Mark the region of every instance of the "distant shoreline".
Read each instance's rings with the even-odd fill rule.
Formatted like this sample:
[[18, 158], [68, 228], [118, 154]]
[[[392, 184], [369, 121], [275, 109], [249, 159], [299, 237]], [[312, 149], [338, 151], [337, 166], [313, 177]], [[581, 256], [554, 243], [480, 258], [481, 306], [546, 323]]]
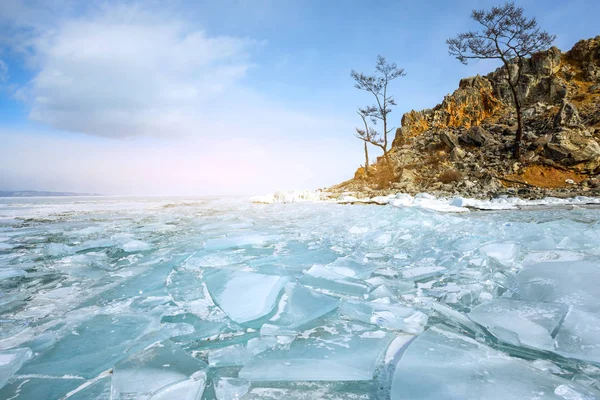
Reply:
[[16, 198], [39, 197], [93, 197], [102, 196], [102, 194], [92, 193], [63, 192], [42, 191], [28, 190], [22, 190], [18, 191], [0, 191], [0, 198]]

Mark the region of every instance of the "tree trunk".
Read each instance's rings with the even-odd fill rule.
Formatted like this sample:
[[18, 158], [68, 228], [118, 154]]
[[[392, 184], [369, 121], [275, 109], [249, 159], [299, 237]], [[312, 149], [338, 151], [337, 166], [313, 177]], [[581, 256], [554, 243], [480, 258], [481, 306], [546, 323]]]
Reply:
[[386, 160], [387, 158], [387, 148], [388, 144], [387, 135], [387, 118], [384, 114], [383, 121], [383, 127], [384, 141], [383, 146], [384, 152], [386, 155]]
[[516, 106], [517, 118], [518, 124], [513, 152], [513, 156], [515, 160], [518, 160], [520, 156], [520, 150], [523, 133], [523, 126], [521, 110], [521, 106], [519, 102], [518, 102]]
[[369, 159], [367, 142], [365, 140], [364, 143], [365, 161], [365, 172], [368, 177], [369, 171]]
[[385, 161], [388, 166], [391, 165], [390, 162], [389, 156], [388, 153], [387, 148], [386, 148], [382, 146], [383, 151], [384, 153], [384, 157]]
[[515, 106], [517, 117], [517, 121], [518, 125], [513, 150], [513, 158], [517, 160], [520, 156], [520, 149], [523, 133], [523, 125], [521, 109], [521, 105], [517, 90], [515, 86], [510, 81], [509, 83], [515, 104]]

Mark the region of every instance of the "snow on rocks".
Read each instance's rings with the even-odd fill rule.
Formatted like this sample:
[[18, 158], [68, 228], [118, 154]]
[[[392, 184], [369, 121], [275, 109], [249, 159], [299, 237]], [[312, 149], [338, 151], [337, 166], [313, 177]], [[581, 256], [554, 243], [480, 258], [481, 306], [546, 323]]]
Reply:
[[250, 202], [263, 204], [280, 203], [311, 202], [328, 200], [329, 194], [325, 192], [304, 190], [302, 191], [279, 191], [270, 194], [253, 196], [250, 198]]
[[532, 200], [503, 196], [487, 200], [483, 199], [466, 198], [458, 196], [453, 198], [437, 197], [427, 193], [420, 193], [414, 196], [405, 193], [391, 194], [386, 196], [366, 197], [358, 198], [354, 192], [343, 193], [336, 198], [330, 193], [318, 191], [296, 191], [286, 192], [280, 191], [273, 194], [249, 197], [250, 202], [264, 204], [306, 202], [334, 202], [340, 204], [365, 204], [388, 205], [399, 208], [412, 208], [447, 213], [466, 213], [472, 210], [481, 210], [490, 211], [523, 209], [547, 206], [558, 207], [592, 205], [600, 205], [600, 198], [580, 196], [569, 198], [561, 198], [547, 197], [542, 199]]

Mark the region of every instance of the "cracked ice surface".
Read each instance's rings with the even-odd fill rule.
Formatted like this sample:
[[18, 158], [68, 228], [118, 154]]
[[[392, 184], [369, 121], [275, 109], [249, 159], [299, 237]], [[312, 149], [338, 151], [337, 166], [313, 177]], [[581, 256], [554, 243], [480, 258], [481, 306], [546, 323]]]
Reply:
[[265, 205], [234, 198], [66, 198], [0, 199], [0, 399], [65, 399], [187, 399], [191, 400], [234, 399], [484, 399], [505, 398], [586, 400], [600, 397], [600, 211], [592, 209], [541, 209], [476, 212], [473, 208], [517, 208], [518, 201], [501, 200], [485, 205], [467, 199], [439, 200], [426, 195], [381, 197], [371, 201], [385, 206], [347, 205], [326, 201], [307, 192], [290, 196], [275, 196]]

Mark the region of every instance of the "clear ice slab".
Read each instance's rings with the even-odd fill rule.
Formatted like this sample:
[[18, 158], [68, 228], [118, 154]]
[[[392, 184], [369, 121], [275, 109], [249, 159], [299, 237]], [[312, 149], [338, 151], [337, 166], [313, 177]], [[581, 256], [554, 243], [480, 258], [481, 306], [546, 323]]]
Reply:
[[135, 345], [140, 346], [144, 343], [137, 342], [149, 325], [149, 319], [143, 316], [125, 315], [116, 316], [112, 315], [97, 315], [84, 322], [60, 340], [52, 347], [26, 364], [21, 370], [21, 374], [62, 375], [71, 375], [80, 376], [90, 379], [96, 376], [103, 371], [108, 369], [115, 363], [127, 356], [126, 351]]
[[313, 287], [323, 289], [330, 292], [351, 295], [359, 295], [361, 296], [369, 291], [369, 286], [362, 281], [348, 277], [326, 267], [322, 265], [318, 264], [314, 265], [304, 273], [300, 279], [300, 283]]
[[206, 381], [207, 364], [191, 356], [170, 341], [165, 341], [154, 345], [129, 357], [116, 365], [113, 370], [111, 386], [111, 400], [127, 400], [131, 399], [142, 400], [166, 400], [170, 399], [187, 400], [199, 400], [203, 393]]
[[418, 334], [422, 332], [427, 322], [428, 318], [425, 314], [412, 308], [397, 304], [389, 304], [373, 302], [353, 302], [349, 301], [343, 303], [340, 309], [340, 316], [346, 319], [355, 320], [379, 326], [391, 330], [399, 330], [408, 333]]
[[481, 247], [479, 250], [481, 254], [504, 267], [509, 267], [513, 265], [517, 262], [519, 255], [521, 247], [520, 245], [513, 243], [491, 243]]
[[377, 268], [377, 264], [366, 264], [358, 261], [350, 257], [340, 257], [333, 262], [326, 265], [326, 268], [332, 271], [337, 274], [350, 278], [363, 279], [367, 277]]
[[233, 235], [220, 238], [208, 239], [205, 244], [204, 248], [207, 250], [220, 250], [250, 246], [261, 246], [271, 241], [277, 240], [278, 236], [274, 235], [264, 235], [256, 233], [249, 233], [245, 234]]
[[414, 340], [403, 354], [395, 369], [391, 390], [391, 400], [412, 400], [417, 399], [430, 400], [450, 399], [454, 400], [473, 399], [499, 400], [512, 399], [560, 400], [571, 399], [580, 399], [593, 400], [600, 399], [600, 392], [580, 386], [546, 372], [542, 372], [524, 361], [509, 356], [465, 336], [436, 326], [429, 329]]
[[236, 378], [231, 378], [224, 377], [213, 380], [215, 391], [215, 393], [217, 400], [237, 400], [242, 399], [245, 394], [249, 391], [250, 387], [250, 382], [244, 379]]
[[468, 315], [470, 319], [486, 328], [498, 337], [502, 337], [506, 330], [516, 333], [518, 341], [514, 345], [523, 345], [546, 350], [554, 350], [554, 337], [558, 331], [569, 310], [568, 306], [558, 303], [536, 302], [499, 298], [475, 307]]
[[593, 313], [577, 308], [572, 308], [567, 315], [555, 338], [555, 351], [560, 354], [566, 357], [574, 358], [592, 363], [600, 366], [600, 313]]
[[524, 300], [561, 303], [595, 313], [600, 313], [600, 291], [598, 287], [600, 283], [600, 263], [585, 261], [574, 261], [572, 262], [549, 262], [530, 265], [526, 267], [516, 275], [518, 285], [517, 290], [519, 297]]
[[206, 321], [191, 313], [181, 313], [183, 314], [171, 315], [166, 315], [161, 318], [161, 324], [165, 324], [167, 327], [172, 324], [177, 325], [191, 326], [194, 331], [189, 333], [182, 333], [181, 335], [171, 336], [171, 340], [175, 342], [187, 342], [207, 339], [222, 333], [227, 330], [227, 323], [220, 321]]
[[240, 343], [235, 345], [229, 346], [217, 349], [211, 350], [208, 357], [210, 367], [218, 367], [241, 366], [246, 365], [251, 358], [253, 354], [242, 345]]
[[527, 265], [517, 276], [517, 293], [520, 298], [533, 301], [562, 303], [570, 308], [555, 337], [554, 346], [555, 352], [569, 358], [573, 358], [593, 363], [600, 364], [600, 292], [598, 288], [600, 281], [600, 264], [588, 261], [581, 261], [563, 262], [558, 261]]
[[256, 320], [268, 314], [274, 309], [278, 296], [289, 278], [272, 275], [267, 275], [250, 272], [224, 269], [206, 275], [205, 281], [214, 302], [234, 321], [241, 324]]
[[280, 301], [277, 313], [269, 320], [269, 324], [278, 326], [285, 328], [293, 329], [304, 325], [336, 309], [339, 304], [339, 300], [330, 296], [316, 292], [296, 283], [289, 283], [284, 286], [284, 293]]
[[[305, 339], [297, 339], [291, 343], [289, 349], [275, 349], [266, 351], [258, 355], [240, 371], [239, 377], [252, 381], [359, 381], [372, 379], [377, 366], [395, 335], [382, 331], [365, 331], [361, 333], [343, 333], [341, 324], [329, 328], [321, 335], [311, 336]], [[331, 335], [328, 330], [336, 333]]]
[[28, 348], [19, 348], [15, 349], [0, 351], [0, 388], [2, 388], [11, 377], [20, 369], [23, 364], [32, 357], [32, 351]]
[[[61, 379], [41, 377], [16, 377], [8, 382], [4, 387], [0, 389], [0, 399], [28, 400], [55, 399], [60, 399], [69, 393], [77, 389], [85, 380], [75, 378], [71, 379], [69, 377]], [[84, 400], [91, 400], [89, 397]]]
[[412, 281], [417, 281], [426, 280], [443, 274], [447, 269], [441, 266], [415, 266], [417, 267], [412, 267], [401, 270], [401, 274], [404, 279]]

